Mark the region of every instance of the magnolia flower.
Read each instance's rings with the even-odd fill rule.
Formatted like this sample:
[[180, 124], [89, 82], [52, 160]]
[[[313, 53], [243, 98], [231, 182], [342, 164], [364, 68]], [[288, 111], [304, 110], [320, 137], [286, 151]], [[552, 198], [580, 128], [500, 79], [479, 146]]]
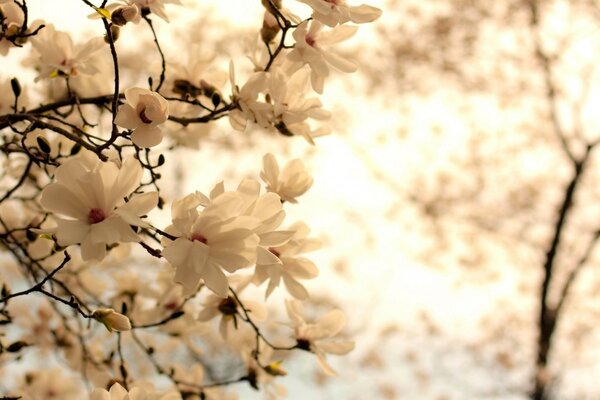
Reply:
[[167, 101], [159, 94], [146, 89], [134, 87], [125, 90], [126, 103], [119, 108], [115, 121], [116, 124], [124, 128], [132, 130], [131, 139], [135, 144], [141, 147], [152, 147], [158, 145], [162, 140], [162, 133], [160, 129], [157, 125], [164, 123], [168, 118], [169, 110]]
[[315, 239], [308, 239], [309, 228], [304, 223], [296, 223], [291, 230], [295, 233], [292, 237], [284, 243], [278, 246], [272, 246], [267, 249], [261, 248], [258, 254], [254, 279], [255, 283], [258, 285], [269, 279], [269, 283], [266, 293], [266, 297], [269, 297], [273, 290], [279, 286], [281, 280], [283, 280], [287, 290], [291, 295], [300, 300], [304, 300], [308, 298], [308, 293], [304, 286], [297, 281], [300, 279], [312, 279], [318, 276], [319, 271], [312, 261], [303, 257], [297, 255], [318, 249], [321, 244], [319, 240]]
[[355, 345], [353, 341], [337, 341], [332, 339], [343, 329], [346, 323], [346, 316], [339, 310], [333, 310], [327, 313], [314, 323], [307, 323], [303, 317], [303, 307], [301, 302], [296, 300], [286, 301], [286, 308], [294, 329], [294, 335], [297, 342], [296, 347], [316, 354], [319, 365], [325, 373], [331, 376], [337, 375], [326, 360], [326, 353], [338, 355], [344, 355], [353, 350]]
[[311, 70], [311, 83], [314, 90], [319, 94], [323, 94], [324, 80], [329, 74], [329, 65], [343, 72], [353, 72], [357, 69], [354, 64], [338, 55], [329, 51], [326, 47], [338, 43], [348, 39], [355, 34], [358, 28], [354, 26], [339, 26], [328, 31], [322, 31], [323, 26], [321, 22], [314, 20], [302, 22], [296, 29], [293, 34], [295, 41], [294, 49], [288, 54], [287, 58], [291, 63], [287, 70], [288, 74], [292, 74], [303, 66], [308, 64]]
[[131, 225], [140, 226], [148, 225], [140, 218], [157, 205], [158, 195], [155, 191], [132, 196], [128, 202], [123, 201], [138, 187], [143, 171], [138, 161], [128, 157], [120, 168], [112, 162], [101, 162], [90, 158], [78, 157], [69, 160], [55, 170], [56, 181], [46, 186], [42, 192], [40, 203], [46, 209], [57, 214], [54, 218], [57, 225], [54, 231], [58, 244], [64, 246], [81, 243], [81, 254], [84, 261], [104, 259], [107, 251], [105, 245], [120, 242], [139, 242], [139, 236], [132, 230]]
[[15, 398], [23, 398], [23, 400], [36, 400], [40, 399], [49, 400], [81, 400], [84, 394], [82, 388], [77, 380], [72, 379], [72, 376], [68, 375], [65, 370], [58, 368], [47, 368], [25, 374], [23, 381], [17, 389], [21, 396]]
[[[240, 305], [236, 299], [232, 296], [228, 296], [225, 298], [212, 294], [207, 297], [203, 303], [204, 307], [197, 317], [197, 321], [209, 321], [216, 317], [220, 316], [219, 329], [220, 334], [224, 339], [228, 339], [228, 333], [232, 325], [237, 329], [238, 327], [238, 314], [243, 313], [240, 309]], [[244, 305], [254, 321], [265, 321], [268, 312], [262, 303], [250, 301], [244, 301]], [[245, 278], [233, 279], [238, 277], [234, 276], [231, 280], [235, 280], [239, 283], [233, 288], [238, 296], [247, 287], [251, 279]]]
[[296, 198], [305, 193], [313, 185], [313, 179], [307, 172], [303, 163], [300, 159], [295, 159], [289, 162], [284, 166], [281, 172], [276, 159], [270, 152], [263, 157], [263, 168], [260, 174], [261, 179], [265, 182], [268, 191], [276, 193], [280, 196], [282, 200], [292, 203], [297, 203]]
[[202, 211], [198, 211], [199, 206], [207, 204], [210, 200], [199, 193], [191, 194], [173, 203], [172, 210], [172, 225], [165, 230], [178, 239], [172, 241], [164, 238], [164, 248], [162, 255], [176, 268], [175, 281], [183, 285], [185, 295], [191, 294], [202, 279], [208, 288], [223, 298], [227, 297], [229, 282], [223, 270], [231, 273], [255, 263], [256, 249], [260, 238], [252, 231], [258, 223], [257, 219], [240, 215], [245, 209], [244, 201], [237, 193], [229, 192], [216, 197]]
[[70, 36], [67, 32], [56, 31], [52, 25], [48, 25], [37, 35], [33, 37], [31, 41], [34, 49], [39, 54], [39, 74], [38, 79], [61, 76], [76, 76], [80, 74], [92, 75], [98, 72], [98, 69], [90, 59], [98, 51], [106, 45], [102, 38], [94, 38], [83, 44], [74, 45]]
[[263, 72], [255, 72], [241, 88], [235, 83], [235, 74], [233, 62], [230, 62], [230, 80], [233, 93], [233, 98], [237, 103], [239, 108], [232, 110], [229, 114], [229, 120], [232, 127], [237, 130], [244, 131], [248, 121], [254, 122], [264, 128], [268, 128], [270, 125], [269, 121], [272, 113], [272, 106], [268, 103], [257, 101], [258, 94], [266, 88], [266, 81], [267, 75]]
[[381, 16], [382, 11], [377, 8], [363, 4], [359, 6], [351, 6], [347, 5], [345, 0], [298, 0], [310, 6], [314, 11], [312, 15], [313, 19], [321, 22], [331, 27], [350, 21], [356, 23], [365, 23], [372, 22]]
[[111, 309], [107, 308], [102, 308], [93, 311], [92, 318], [93, 318], [102, 323], [103, 323], [109, 332], [116, 331], [120, 332], [123, 331], [131, 330], [131, 325], [130, 321], [128, 317]]
[[114, 383], [111, 387], [109, 391], [101, 388], [96, 388], [92, 393], [89, 399], [92, 400], [181, 400], [181, 395], [177, 392], [173, 390], [163, 394], [156, 393], [154, 388], [150, 385], [139, 385], [134, 387], [129, 391], [121, 386], [119, 383]]
[[165, 10], [165, 4], [172, 4], [181, 5], [180, 0], [128, 0], [128, 4], [136, 5], [140, 10], [143, 15], [145, 9], [149, 10], [152, 13], [156, 15], [167, 22], [169, 22], [169, 20]]
[[4, 56], [8, 54], [9, 49], [14, 45], [9, 39], [15, 35], [18, 34], [24, 22], [24, 18], [25, 16], [23, 10], [15, 2], [6, 2], [1, 4], [0, 5], [0, 13], [3, 17], [1, 26], [0, 27], [0, 55]]
[[[227, 72], [212, 66], [217, 54], [209, 52], [198, 44], [192, 44], [188, 53], [187, 59], [180, 62], [169, 65], [170, 72], [167, 87], [170, 87], [173, 92], [185, 98], [186, 97], [198, 98], [202, 105], [208, 108], [214, 108], [220, 104], [222, 97], [220, 90], [227, 81], [228, 77]], [[197, 106], [192, 109], [199, 111]]]
[[[268, 88], [270, 99], [273, 105], [273, 111], [274, 125], [282, 134], [286, 135], [290, 133], [294, 134], [303, 133], [292, 130], [307, 119], [311, 118], [319, 120], [329, 119], [331, 114], [327, 111], [322, 109], [322, 103], [317, 97], [307, 98], [305, 97], [308, 87], [309, 74], [302, 70], [295, 73], [290, 77], [283, 73], [281, 69], [275, 67], [269, 75]], [[303, 135], [309, 143], [314, 144], [311, 135]]]

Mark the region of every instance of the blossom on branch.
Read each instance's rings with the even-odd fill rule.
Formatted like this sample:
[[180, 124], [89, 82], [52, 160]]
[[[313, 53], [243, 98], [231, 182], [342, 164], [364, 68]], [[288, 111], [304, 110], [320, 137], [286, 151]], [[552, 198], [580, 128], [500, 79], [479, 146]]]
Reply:
[[92, 317], [93, 318], [102, 323], [103, 323], [109, 332], [115, 331], [119, 332], [131, 330], [131, 324], [129, 318], [123, 314], [119, 313], [112, 309], [104, 308], [93, 310]]
[[126, 103], [120, 107], [115, 119], [115, 123], [124, 128], [132, 130], [131, 139], [133, 143], [141, 147], [148, 148], [158, 145], [162, 140], [162, 132], [158, 125], [163, 123], [168, 119], [169, 111], [168, 102], [159, 94], [150, 90], [141, 88], [134, 87], [125, 90], [125, 95]]
[[21, 7], [20, 7], [15, 3], [11, 1], [0, 4], [0, 18], [1, 22], [0, 29], [0, 55], [6, 56], [10, 48], [14, 46], [10, 39], [14, 36], [18, 34], [24, 22], [25, 15]]
[[275, 156], [268, 152], [263, 158], [263, 168], [260, 174], [261, 179], [265, 182], [268, 191], [276, 193], [280, 196], [282, 200], [292, 203], [297, 203], [296, 198], [305, 193], [313, 185], [313, 179], [306, 170], [303, 162], [299, 159], [295, 159], [287, 163], [281, 172]]
[[350, 21], [356, 23], [364, 23], [373, 22], [381, 16], [382, 11], [378, 8], [363, 4], [359, 6], [351, 6], [346, 4], [346, 0], [298, 0], [308, 5], [314, 10], [312, 17], [316, 20], [331, 27]]
[[285, 135], [302, 135], [310, 144], [314, 144], [313, 138], [313, 134], [306, 134], [305, 130], [300, 127], [307, 124], [304, 122], [309, 118], [320, 120], [325, 120], [330, 118], [331, 114], [322, 108], [322, 102], [316, 97], [306, 98], [306, 94], [308, 90], [309, 78], [309, 73], [305, 70], [296, 71], [293, 75], [288, 76], [279, 68], [273, 68], [269, 75], [268, 86], [268, 92], [273, 108], [273, 123], [275, 128], [281, 133]]
[[290, 64], [287, 71], [290, 75], [305, 65], [309, 65], [311, 72], [311, 83], [313, 88], [317, 93], [322, 94], [323, 92], [325, 78], [329, 75], [330, 66], [347, 73], [356, 71], [356, 67], [353, 63], [330, 51], [328, 47], [346, 40], [353, 36], [356, 32], [358, 28], [354, 26], [339, 26], [327, 31], [323, 31], [323, 24], [316, 20], [302, 22], [293, 33], [295, 44], [293, 50], [286, 56]]
[[269, 281], [265, 297], [269, 297], [273, 290], [280, 285], [281, 279], [285, 285], [287, 290], [291, 295], [300, 300], [306, 300], [309, 296], [307, 291], [303, 285], [298, 282], [299, 279], [312, 279], [318, 276], [319, 271], [312, 261], [298, 255], [311, 251], [317, 250], [321, 245], [320, 240], [307, 238], [310, 231], [308, 227], [302, 223], [296, 223], [289, 229], [295, 234], [283, 243], [266, 248], [259, 249], [255, 274], [254, 281], [258, 286], [267, 280]]
[[263, 72], [257, 72], [251, 75], [247, 82], [240, 88], [236, 83], [234, 64], [231, 61], [229, 70], [230, 74], [230, 81], [232, 89], [232, 100], [237, 102], [239, 108], [232, 110], [229, 114], [229, 120], [232, 127], [239, 131], [243, 131], [247, 128], [247, 121], [254, 122], [263, 128], [271, 127], [269, 122], [272, 117], [272, 106], [268, 103], [259, 101], [258, 97], [259, 93], [266, 89], [267, 74]]
[[177, 237], [177, 240], [163, 239], [164, 248], [162, 255], [176, 268], [175, 281], [183, 285], [185, 295], [192, 294], [202, 279], [208, 288], [221, 297], [227, 297], [229, 286], [228, 280], [223, 270], [232, 273], [242, 268], [252, 265], [256, 259], [256, 248], [260, 240], [253, 230], [259, 222], [256, 218], [241, 216], [246, 206], [240, 196], [232, 191], [215, 197], [203, 210], [198, 211], [199, 207], [208, 203], [209, 199], [199, 193], [194, 193], [174, 202], [172, 208], [172, 224], [165, 231], [171, 235]]
[[35, 36], [31, 40], [33, 48], [38, 54], [39, 76], [35, 79], [52, 78], [62, 76], [66, 77], [77, 76], [80, 74], [93, 75], [99, 71], [91, 60], [92, 56], [106, 45], [101, 37], [93, 38], [84, 44], [80, 44], [74, 45], [72, 38], [68, 33], [56, 30], [52, 25], [48, 25]]
[[140, 9], [140, 12], [143, 16], [145, 12], [149, 12], [156, 15], [165, 21], [169, 23], [169, 19], [166, 13], [165, 8], [165, 4], [172, 4], [181, 5], [180, 0], [127, 0], [127, 3], [136, 6]]
[[[158, 193], [151, 192], [130, 196], [139, 185], [143, 170], [138, 161], [132, 158], [126, 159], [120, 169], [114, 162], [102, 162], [90, 158], [79, 157], [68, 160], [55, 170], [56, 181], [46, 186], [42, 192], [40, 203], [46, 209], [54, 213], [54, 219], [57, 226], [53, 229], [59, 246], [81, 244], [82, 260], [102, 260], [106, 255], [106, 246], [117, 242], [136, 242], [140, 239], [130, 226], [148, 226], [141, 218], [158, 204]], [[130, 198], [127, 203], [123, 198]]]
[[291, 320], [298, 348], [315, 353], [318, 362], [323, 371], [328, 375], [335, 376], [335, 372], [326, 360], [326, 354], [345, 355], [354, 349], [355, 345], [353, 341], [333, 339], [343, 328], [346, 324], [346, 317], [342, 311], [336, 309], [329, 312], [313, 323], [306, 322], [303, 316], [303, 307], [301, 302], [296, 300], [288, 300], [286, 303], [287, 312]]

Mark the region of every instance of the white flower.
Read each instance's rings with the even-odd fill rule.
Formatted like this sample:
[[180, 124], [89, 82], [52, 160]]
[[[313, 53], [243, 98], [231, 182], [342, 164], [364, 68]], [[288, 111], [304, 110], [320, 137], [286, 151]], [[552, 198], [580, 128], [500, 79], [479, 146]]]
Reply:
[[[216, 57], [215, 53], [209, 52], [198, 44], [192, 44], [189, 49], [187, 60], [169, 65], [170, 74], [168, 79], [169, 85], [166, 85], [175, 93], [185, 98], [187, 96], [194, 98], [198, 98], [202, 105], [213, 110], [220, 102], [222, 97], [220, 90], [227, 81], [228, 77], [227, 72], [211, 66]], [[192, 108], [198, 112], [198, 106]]]
[[317, 20], [331, 27], [350, 21], [357, 23], [365, 23], [372, 22], [381, 16], [382, 11], [377, 8], [363, 4], [359, 6], [351, 6], [347, 5], [345, 0], [298, 0], [308, 5], [314, 10], [312, 17]]
[[260, 176], [267, 186], [267, 190], [278, 194], [282, 199], [291, 203], [297, 203], [296, 198], [305, 193], [313, 185], [313, 179], [306, 170], [303, 162], [299, 159], [295, 159], [289, 162], [284, 166], [281, 172], [276, 159], [270, 152], [263, 157], [263, 169], [260, 174]]
[[179, 238], [173, 241], [164, 239], [165, 247], [162, 254], [176, 269], [175, 281], [183, 285], [185, 295], [192, 293], [202, 278], [208, 288], [221, 297], [227, 297], [229, 283], [223, 270], [233, 273], [239, 269], [252, 265], [255, 261], [259, 238], [253, 230], [259, 222], [254, 218], [240, 215], [245, 209], [244, 201], [237, 193], [228, 192], [216, 197], [202, 211], [198, 211], [198, 207], [208, 203], [209, 199], [199, 193], [191, 194], [173, 203], [172, 210], [172, 218], [173, 224], [166, 229], [168, 233]]
[[138, 385], [128, 390], [124, 388], [118, 383], [115, 383], [111, 386], [110, 391], [100, 388], [96, 388], [92, 393], [89, 400], [181, 400], [181, 395], [177, 392], [173, 390], [163, 394], [156, 393], [154, 388], [150, 385]]
[[95, 53], [105, 46], [105, 44], [102, 38], [94, 38], [83, 44], [74, 45], [70, 36], [67, 32], [56, 31], [52, 25], [48, 25], [35, 36], [31, 40], [33, 47], [39, 56], [39, 75], [37, 79], [61, 76], [77, 76], [80, 74], [92, 75], [98, 72], [98, 69], [90, 59]]
[[346, 316], [339, 310], [333, 310], [327, 313], [314, 323], [308, 323], [304, 320], [302, 303], [296, 300], [286, 301], [286, 306], [288, 314], [291, 320], [298, 348], [315, 353], [320, 366], [325, 373], [332, 376], [337, 375], [326, 360], [326, 353], [338, 355], [344, 355], [353, 350], [355, 345], [353, 341], [336, 341], [331, 339], [335, 336], [342, 330], [346, 323]]
[[329, 74], [329, 65], [343, 72], [353, 72], [357, 69], [355, 65], [336, 54], [329, 51], [328, 46], [347, 40], [355, 34], [358, 28], [354, 26], [339, 26], [328, 31], [322, 31], [323, 25], [320, 21], [313, 20], [302, 22], [296, 29], [293, 34], [295, 41], [294, 49], [288, 54], [287, 58], [291, 63], [288, 69], [288, 74], [292, 74], [304, 65], [308, 64], [311, 70], [311, 83], [313, 88], [317, 93], [322, 94], [324, 85], [324, 80]]
[[[224, 339], [228, 339], [228, 334], [232, 324], [236, 330], [238, 327], [238, 314], [243, 313], [240, 309], [240, 305], [232, 295], [225, 298], [212, 294], [207, 297], [203, 303], [204, 307], [197, 317], [197, 321], [208, 321], [219, 316], [221, 317], [219, 324], [219, 332]], [[244, 305], [248, 311], [251, 317], [255, 321], [265, 321], [268, 312], [262, 303], [250, 301], [243, 301]], [[246, 277], [240, 278], [235, 276], [230, 279], [238, 283], [233, 287], [238, 296], [247, 286], [251, 280]]]
[[111, 309], [104, 308], [94, 310], [92, 314], [92, 318], [93, 318], [102, 323], [103, 323], [109, 332], [116, 331], [120, 332], [123, 331], [131, 330], [131, 325], [130, 321], [128, 317]]
[[160, 94], [146, 89], [134, 87], [125, 90], [126, 103], [119, 108], [115, 121], [116, 124], [124, 128], [132, 130], [131, 139], [138, 146], [147, 148], [158, 145], [162, 140], [162, 133], [158, 125], [163, 123], [168, 119], [169, 111], [168, 103]]
[[131, 225], [142, 226], [147, 224], [139, 217], [146, 214], [155, 207], [158, 201], [158, 193], [150, 192], [132, 196], [126, 204], [123, 199], [129, 196], [138, 187], [143, 171], [138, 161], [132, 158], [126, 159], [120, 169], [112, 162], [102, 162], [82, 157], [78, 157], [69, 160], [55, 170], [56, 181], [45, 187], [42, 193], [40, 202], [44, 208], [58, 215], [54, 217], [57, 225], [55, 232], [58, 244], [64, 246], [80, 243], [82, 260], [102, 260], [106, 254], [106, 245], [119, 242], [132, 242], [139, 241], [137, 234], [132, 230]]
[[318, 270], [312, 261], [306, 258], [297, 256], [300, 254], [318, 249], [321, 244], [319, 240], [306, 238], [311, 230], [304, 223], [296, 223], [290, 229], [295, 233], [291, 238], [281, 245], [267, 248], [260, 248], [258, 254], [254, 279], [255, 283], [259, 285], [268, 279], [269, 283], [266, 293], [267, 298], [278, 285], [282, 279], [289, 293], [297, 299], [304, 300], [308, 298], [308, 293], [304, 286], [298, 282], [298, 279], [311, 279], [318, 276]]
[[[329, 119], [331, 114], [327, 111], [322, 109], [322, 102], [316, 97], [306, 98], [309, 79], [309, 74], [304, 70], [297, 71], [291, 77], [284, 74], [282, 70], [278, 68], [274, 68], [270, 74], [268, 83], [270, 99], [273, 105], [273, 121], [275, 128], [284, 134], [303, 134], [303, 130], [296, 131], [292, 130], [299, 127], [306, 119], [311, 118], [319, 120]], [[303, 135], [309, 143], [314, 144], [311, 135]]]
[[232, 110], [229, 114], [229, 120], [232, 127], [237, 130], [244, 131], [248, 121], [254, 122], [264, 128], [270, 127], [270, 120], [272, 116], [272, 106], [264, 102], [258, 101], [258, 94], [266, 88], [266, 82], [267, 74], [263, 72], [257, 72], [251, 75], [251, 76], [241, 89], [235, 82], [235, 74], [233, 62], [230, 62], [230, 79], [233, 95], [233, 99], [237, 101], [239, 109]]
[[136, 5], [140, 10], [143, 15], [144, 9], [148, 9], [152, 13], [156, 15], [165, 21], [169, 22], [169, 20], [165, 10], [165, 4], [174, 4], [181, 5], [180, 0], [128, 0], [129, 4]]
[[15, 2], [8, 2], [0, 4], [0, 15], [3, 15], [2, 27], [0, 25], [0, 55], [7, 56], [9, 49], [14, 45], [11, 41], [7, 39], [19, 33], [19, 31], [23, 24], [25, 15], [22, 9]]

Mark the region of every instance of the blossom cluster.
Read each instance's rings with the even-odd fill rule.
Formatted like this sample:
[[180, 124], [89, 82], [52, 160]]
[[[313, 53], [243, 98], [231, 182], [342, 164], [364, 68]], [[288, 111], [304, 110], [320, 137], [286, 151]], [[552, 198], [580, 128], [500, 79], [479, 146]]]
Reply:
[[[347, 320], [341, 310], [331, 310], [313, 322], [304, 309], [310, 305], [309, 281], [319, 276], [319, 269], [309, 254], [322, 246], [304, 221], [289, 220], [289, 211], [314, 184], [304, 160], [297, 158], [281, 165], [273, 153], [263, 155], [261, 170], [240, 180], [233, 189], [221, 180], [208, 191], [196, 190], [177, 197], [164, 188], [170, 184], [184, 185], [166, 168], [187, 162], [188, 151], [203, 149], [213, 138], [211, 129], [269, 132], [285, 136], [301, 136], [310, 144], [330, 130], [325, 124], [331, 113], [325, 110], [319, 97], [324, 91], [326, 79], [335, 71], [352, 73], [357, 67], [338, 45], [357, 33], [357, 25], [377, 20], [382, 11], [367, 5], [350, 5], [344, 0], [300, 0], [309, 11], [302, 17], [285, 8], [280, 0], [263, 0], [264, 17], [247, 56], [249, 66], [202, 50], [198, 42], [190, 46], [187, 62], [170, 55], [153, 24], [170, 22], [168, 4], [185, 6], [177, 0], [120, 0], [99, 6], [84, 1], [102, 34], [76, 38], [47, 21], [31, 20], [26, 2], [0, 0], [0, 56], [25, 51], [23, 67], [32, 69], [34, 80], [0, 77], [0, 154], [4, 172], [0, 176], [0, 250], [10, 261], [0, 271], [0, 375], [8, 374], [25, 352], [34, 352], [41, 359], [58, 358], [59, 365], [13, 377], [14, 384], [0, 389], [0, 397], [109, 400], [140, 399], [235, 399], [229, 385], [245, 381], [271, 398], [279, 398], [286, 390], [275, 379], [286, 374], [281, 364], [296, 350], [313, 353], [325, 374], [335, 374], [325, 355], [345, 355], [355, 347], [343, 330]], [[141, 53], [130, 56], [118, 42], [147, 28], [154, 40], [151, 47], [161, 59], [161, 69], [140, 70]], [[219, 379], [206, 355], [207, 347], [236, 358], [241, 368], [233, 368], [228, 378]], [[167, 390], [159, 390], [147, 383], [161, 375], [171, 383]], [[83, 381], [96, 389], [84, 395]]]

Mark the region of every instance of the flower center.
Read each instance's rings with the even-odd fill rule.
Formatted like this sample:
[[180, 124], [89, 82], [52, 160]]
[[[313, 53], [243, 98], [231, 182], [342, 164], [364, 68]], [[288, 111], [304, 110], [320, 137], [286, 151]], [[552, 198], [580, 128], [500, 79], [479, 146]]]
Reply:
[[237, 312], [237, 304], [235, 300], [230, 296], [227, 297], [220, 302], [218, 306], [218, 310], [223, 314], [227, 316], [231, 316], [236, 314]]
[[306, 43], [310, 46], [313, 47], [314, 47], [315, 43], [315, 39], [312, 37], [308, 35], [305, 38]]
[[88, 215], [88, 222], [91, 224], [96, 224], [106, 219], [106, 215], [103, 210], [98, 208], [91, 209]]
[[145, 123], [148, 124], [152, 123], [152, 120], [148, 118], [145, 112], [146, 110], [146, 108], [144, 108], [139, 114], [140, 119]]
[[192, 236], [192, 241], [198, 241], [205, 244], [207, 243], [207, 238], [202, 235], [202, 234], [197, 233]]
[[268, 247], [269, 252], [270, 252], [275, 255], [275, 256], [279, 258], [280, 256], [280, 252], [278, 251], [274, 248], [270, 247], [269, 249]]

